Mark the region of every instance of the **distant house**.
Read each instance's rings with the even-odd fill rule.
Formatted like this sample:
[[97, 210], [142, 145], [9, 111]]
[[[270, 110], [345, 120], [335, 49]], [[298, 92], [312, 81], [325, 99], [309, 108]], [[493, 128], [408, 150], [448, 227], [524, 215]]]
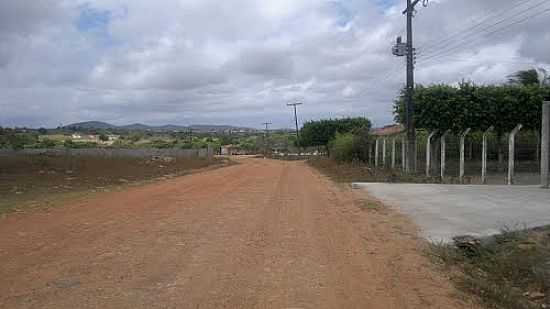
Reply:
[[380, 128], [375, 128], [370, 131], [371, 135], [380, 136], [385, 136], [394, 135], [405, 132], [405, 128], [400, 124], [396, 124], [394, 125], [390, 125]]
[[230, 155], [234, 154], [232, 152], [235, 146], [233, 145], [223, 145], [221, 148], [221, 155]]
[[82, 139], [82, 136], [78, 133], [73, 133], [71, 137], [73, 138], [71, 139]]
[[221, 147], [221, 155], [244, 155], [249, 154], [249, 152], [241, 148], [240, 146], [236, 145], [225, 145]]

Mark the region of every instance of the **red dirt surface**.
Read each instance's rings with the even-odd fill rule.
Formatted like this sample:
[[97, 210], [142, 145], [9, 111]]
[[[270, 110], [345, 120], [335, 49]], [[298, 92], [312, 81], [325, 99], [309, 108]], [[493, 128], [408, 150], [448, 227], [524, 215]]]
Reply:
[[101, 194], [85, 202], [29, 214], [12, 214], [0, 220], [0, 308], [327, 308], [467, 308], [455, 297], [449, 282], [432, 269], [429, 261], [419, 252], [415, 229], [407, 219], [387, 209], [361, 210], [360, 202], [349, 188], [338, 187], [304, 163], [245, 158], [240, 164], [117, 192]]

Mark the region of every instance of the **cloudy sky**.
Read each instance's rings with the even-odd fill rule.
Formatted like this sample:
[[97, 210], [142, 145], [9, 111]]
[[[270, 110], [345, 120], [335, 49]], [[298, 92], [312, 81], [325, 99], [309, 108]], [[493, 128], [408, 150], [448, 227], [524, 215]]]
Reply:
[[[404, 0], [88, 0], [1, 0], [0, 5], [0, 126], [55, 126], [79, 121], [96, 120], [120, 124], [140, 122], [148, 124], [228, 124], [258, 127], [265, 121], [272, 121], [275, 127], [291, 127], [293, 119], [286, 102], [301, 100], [305, 103], [300, 109], [300, 121], [325, 117], [368, 116], [377, 126], [392, 123], [392, 102], [404, 81], [404, 59], [392, 56], [390, 49], [397, 35], [405, 35]], [[550, 67], [550, 0], [431, 0], [428, 7], [418, 6], [415, 18], [415, 41], [418, 53], [417, 78], [418, 83], [455, 82], [465, 79], [481, 83], [503, 83], [507, 75], [517, 70], [533, 67]]]

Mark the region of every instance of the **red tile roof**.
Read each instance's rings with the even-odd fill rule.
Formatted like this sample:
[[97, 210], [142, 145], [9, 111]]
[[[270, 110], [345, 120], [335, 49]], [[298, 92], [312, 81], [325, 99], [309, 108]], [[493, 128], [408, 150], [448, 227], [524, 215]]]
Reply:
[[391, 125], [380, 128], [375, 128], [371, 130], [371, 135], [384, 136], [393, 135], [401, 133], [405, 131], [403, 125], [399, 124], [394, 124], [396, 125]]

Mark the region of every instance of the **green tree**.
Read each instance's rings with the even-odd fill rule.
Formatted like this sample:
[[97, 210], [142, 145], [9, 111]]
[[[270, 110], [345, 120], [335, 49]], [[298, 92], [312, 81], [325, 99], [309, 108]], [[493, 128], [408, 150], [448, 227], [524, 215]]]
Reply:
[[529, 69], [527, 70], [522, 70], [508, 76], [508, 82], [513, 85], [521, 85], [526, 86], [535, 85], [539, 85], [544, 81], [539, 79], [539, 72], [535, 69]]
[[46, 138], [45, 138], [39, 143], [41, 148], [54, 148], [56, 146], [56, 142], [53, 140]]
[[66, 148], [75, 148], [75, 144], [72, 140], [68, 139], [66, 141], [65, 139], [63, 146]]
[[103, 142], [105, 142], [109, 141], [109, 137], [105, 134], [100, 134], [99, 136], [99, 140]]
[[332, 119], [306, 122], [300, 131], [300, 146], [308, 147], [315, 146], [328, 146], [329, 142], [336, 136], [336, 133], [354, 133], [358, 131], [368, 131], [371, 127], [371, 122], [366, 118], [358, 117], [356, 118]]

